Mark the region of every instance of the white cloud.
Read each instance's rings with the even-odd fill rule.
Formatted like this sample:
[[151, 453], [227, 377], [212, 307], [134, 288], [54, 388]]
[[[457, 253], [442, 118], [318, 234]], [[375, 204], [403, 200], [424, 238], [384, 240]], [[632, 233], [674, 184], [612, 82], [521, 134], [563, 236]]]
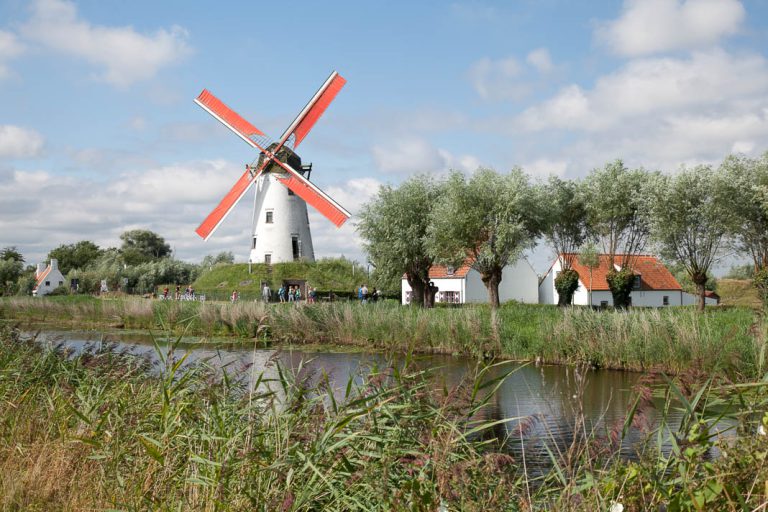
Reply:
[[0, 158], [6, 158], [10, 159], [35, 157], [40, 154], [43, 146], [43, 137], [36, 131], [12, 125], [0, 125]]
[[24, 51], [24, 47], [15, 34], [6, 31], [0, 30], [0, 81], [8, 77], [11, 73], [10, 69], [6, 66], [6, 61], [10, 60], [19, 56]]
[[526, 61], [540, 72], [543, 73], [550, 73], [554, 68], [549, 52], [547, 48], [539, 48], [530, 52], [526, 57]]
[[670, 51], [700, 48], [715, 44], [723, 37], [736, 33], [739, 29], [745, 17], [745, 10], [741, 3], [737, 0], [626, 0], [622, 14], [617, 20], [601, 24], [596, 31], [596, 39], [617, 54], [627, 56], [639, 56]]
[[75, 4], [62, 0], [38, 0], [34, 3], [32, 17], [21, 29], [25, 37], [52, 50], [86, 60], [101, 69], [96, 78], [119, 87], [126, 87], [134, 83], [152, 78], [160, 69], [176, 63], [191, 53], [188, 41], [188, 34], [182, 27], [174, 26], [169, 29], [160, 29], [151, 34], [140, 34], [131, 27], [112, 27], [92, 25], [88, 22], [79, 18]]
[[696, 52], [689, 58], [653, 58], [633, 60], [615, 72], [599, 78], [592, 90], [585, 90], [575, 84], [564, 88], [551, 99], [527, 109], [516, 120], [517, 127], [531, 131], [559, 128], [580, 131], [601, 131], [614, 128], [635, 119], [652, 115], [667, 116], [677, 113], [698, 112], [722, 113], [734, 108], [747, 110], [764, 104], [768, 97], [768, 63], [761, 55], [733, 55], [718, 49], [707, 52]]
[[[29, 261], [41, 260], [52, 249], [60, 244], [89, 239], [103, 247], [119, 246], [119, 234], [129, 229], [149, 229], [163, 236], [176, 252], [177, 257], [198, 263], [205, 254], [233, 251], [238, 261], [246, 261], [249, 254], [253, 190], [237, 205], [211, 238], [204, 242], [193, 231], [224, 195], [242, 171], [241, 165], [221, 160], [209, 161], [193, 161], [126, 172], [100, 183], [83, 177], [59, 176], [47, 171], [13, 171], [0, 175], [0, 239], [18, 247]], [[343, 255], [360, 260], [364, 258], [359, 239], [355, 231], [354, 218], [338, 229], [310, 207], [309, 212], [315, 250], [317, 257]], [[354, 214], [377, 193], [381, 182], [372, 178], [355, 178], [347, 182], [325, 187], [327, 193]]]
[[471, 65], [468, 74], [469, 80], [477, 94], [483, 99], [487, 100], [520, 99], [530, 93], [530, 85], [521, 79], [522, 68], [518, 61], [513, 57], [496, 60], [491, 59], [487, 57], [483, 57]]
[[387, 173], [408, 174], [434, 172], [441, 172], [453, 169], [471, 172], [481, 165], [481, 161], [476, 157], [470, 154], [456, 155], [447, 150], [436, 147], [424, 139], [416, 137], [397, 139], [386, 145], [376, 145], [371, 149], [375, 165], [381, 171]]
[[567, 160], [563, 159], [556, 160], [545, 158], [541, 158], [525, 163], [520, 167], [529, 174], [536, 176], [547, 176], [552, 175], [563, 176], [565, 173], [568, 166]]

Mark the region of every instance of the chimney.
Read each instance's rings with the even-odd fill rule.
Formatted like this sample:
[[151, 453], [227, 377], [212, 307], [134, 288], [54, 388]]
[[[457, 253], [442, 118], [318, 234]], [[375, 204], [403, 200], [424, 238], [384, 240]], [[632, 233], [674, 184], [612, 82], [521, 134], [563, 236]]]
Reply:
[[44, 272], [45, 268], [46, 268], [45, 263], [39, 263], [38, 262], [37, 267], [36, 277], [38, 277]]
[[56, 270], [58, 269], [57, 260], [55, 259], [51, 259], [50, 261], [50, 265], [52, 270]]

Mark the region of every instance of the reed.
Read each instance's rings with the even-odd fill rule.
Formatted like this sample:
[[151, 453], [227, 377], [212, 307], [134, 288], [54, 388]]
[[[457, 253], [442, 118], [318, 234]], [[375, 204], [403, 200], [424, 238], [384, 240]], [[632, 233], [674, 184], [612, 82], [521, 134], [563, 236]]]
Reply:
[[737, 379], [756, 378], [765, 368], [765, 327], [761, 318], [752, 310], [740, 308], [717, 308], [700, 315], [691, 308], [633, 309], [626, 311], [596, 311], [584, 308], [559, 308], [538, 305], [506, 304], [498, 312], [500, 346], [495, 343], [491, 332], [489, 309], [482, 305], [426, 310], [401, 306], [392, 302], [363, 305], [353, 302], [306, 304], [266, 304], [256, 301], [230, 303], [158, 301], [136, 298], [114, 300], [80, 299], [74, 300], [65, 297], [55, 300], [13, 298], [0, 300], [0, 318], [24, 321], [33, 327], [44, 323], [80, 327], [106, 326], [185, 332], [205, 337], [232, 336], [242, 339], [256, 338], [278, 344], [338, 344], [385, 351], [459, 354], [480, 358], [491, 355], [520, 360], [537, 360], [554, 363], [589, 364], [595, 367], [679, 373], [692, 367]]

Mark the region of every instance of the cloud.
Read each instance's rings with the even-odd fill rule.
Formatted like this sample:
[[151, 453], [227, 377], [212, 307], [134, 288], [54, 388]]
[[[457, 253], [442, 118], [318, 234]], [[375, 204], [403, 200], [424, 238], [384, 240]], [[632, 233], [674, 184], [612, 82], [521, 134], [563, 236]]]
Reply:
[[563, 159], [555, 160], [544, 158], [541, 158], [525, 163], [520, 167], [529, 174], [535, 176], [547, 176], [552, 175], [563, 176], [565, 173], [568, 166], [568, 161]]
[[31, 158], [39, 155], [43, 147], [43, 137], [36, 131], [12, 125], [0, 125], [0, 158], [14, 159], [23, 158]]
[[24, 46], [18, 39], [15, 34], [6, 31], [0, 30], [0, 81], [11, 75], [11, 70], [6, 66], [6, 61], [10, 60], [17, 57], [22, 54], [24, 50]]
[[524, 111], [515, 121], [518, 127], [527, 131], [562, 129], [578, 131], [602, 131], [615, 128], [638, 118], [646, 118], [651, 115], [668, 116], [678, 113], [707, 112], [715, 116], [734, 108], [748, 110], [763, 103], [768, 97], [768, 64], [762, 55], [732, 55], [719, 49], [707, 52], [697, 52], [688, 58], [652, 58], [633, 60], [613, 73], [599, 77], [591, 91], [574, 84], [564, 87], [553, 97]]
[[402, 174], [433, 172], [441, 172], [453, 169], [469, 172], [475, 170], [480, 164], [480, 160], [472, 155], [456, 155], [446, 150], [438, 148], [422, 138], [416, 137], [397, 139], [386, 145], [376, 145], [371, 149], [375, 165], [381, 171], [385, 173]]
[[22, 32], [25, 37], [51, 50], [83, 59], [101, 69], [95, 78], [119, 87], [127, 87], [135, 83], [153, 78], [163, 67], [175, 64], [191, 53], [186, 29], [176, 26], [158, 30], [151, 34], [140, 34], [131, 27], [113, 27], [93, 25], [79, 18], [75, 4], [62, 0], [37, 0], [33, 5], [31, 20], [22, 26]]
[[532, 51], [527, 55], [526, 60], [529, 64], [542, 73], [550, 73], [554, 68], [549, 52], [547, 48], [539, 48]]
[[[252, 190], [236, 206], [211, 238], [205, 242], [194, 233], [195, 228], [218, 203], [242, 171], [242, 166], [225, 160], [208, 161], [192, 161], [125, 172], [101, 182], [78, 176], [57, 176], [52, 172], [11, 170], [6, 173], [0, 172], [0, 240], [18, 246], [29, 262], [42, 260], [50, 250], [61, 244], [87, 239], [103, 247], [120, 246], [119, 235], [129, 229], [149, 229], [163, 236], [175, 251], [177, 257], [198, 263], [204, 255], [232, 250], [238, 261], [246, 261], [249, 255], [251, 232]], [[357, 259], [364, 259], [353, 218], [339, 230], [310, 207], [309, 212], [315, 250], [317, 257], [344, 255]], [[381, 182], [372, 178], [355, 178], [345, 182], [323, 187], [327, 193], [354, 214], [377, 193]]]
[[716, 44], [721, 38], [738, 32], [745, 17], [745, 9], [738, 0], [626, 0], [621, 16], [616, 20], [600, 24], [596, 31], [596, 40], [616, 54], [626, 56], [640, 56], [679, 50], [687, 50], [705, 47]]
[[519, 100], [531, 92], [531, 86], [521, 79], [523, 69], [519, 62], [513, 57], [496, 60], [484, 57], [472, 64], [468, 72], [468, 78], [475, 92], [484, 100], [501, 100], [508, 99]]

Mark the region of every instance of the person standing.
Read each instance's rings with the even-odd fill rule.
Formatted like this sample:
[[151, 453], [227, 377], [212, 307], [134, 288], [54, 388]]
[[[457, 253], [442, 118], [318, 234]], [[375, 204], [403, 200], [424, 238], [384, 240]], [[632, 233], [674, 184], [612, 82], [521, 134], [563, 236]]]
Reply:
[[302, 294], [301, 293], [300, 286], [296, 286], [295, 289], [295, 302], [297, 303], [301, 301]]
[[291, 285], [288, 290], [288, 302], [294, 302], [295, 298], [294, 291], [294, 287]]
[[271, 296], [271, 291], [268, 285], [269, 284], [265, 282], [262, 289], [262, 299], [265, 303], [269, 303]]
[[237, 290], [233, 290], [232, 294], [231, 295], [231, 302], [234, 303], [238, 300], [238, 294]]
[[286, 302], [286, 292], [285, 285], [281, 283], [280, 289], [279, 287], [278, 294], [279, 302], [284, 303]]
[[361, 300], [362, 303], [365, 304], [368, 302], [368, 296], [369, 292], [366, 284], [363, 284], [361, 290], [362, 299]]

